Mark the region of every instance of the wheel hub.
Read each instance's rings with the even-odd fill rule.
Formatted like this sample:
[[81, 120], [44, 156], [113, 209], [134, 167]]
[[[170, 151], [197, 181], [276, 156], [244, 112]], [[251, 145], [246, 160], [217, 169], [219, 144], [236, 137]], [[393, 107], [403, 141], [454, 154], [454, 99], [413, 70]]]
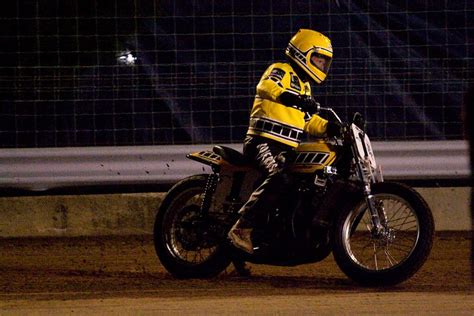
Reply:
[[394, 242], [396, 238], [395, 232], [396, 231], [392, 229], [387, 227], [383, 229], [381, 230], [383, 231], [378, 231], [374, 229], [372, 232], [372, 237], [373, 241], [378, 245], [376, 246], [385, 247]]
[[203, 218], [199, 213], [200, 209], [196, 204], [185, 208], [182, 212], [182, 217], [178, 225], [176, 232], [176, 236], [184, 249], [190, 251], [196, 251], [205, 248], [209, 248], [215, 245], [215, 244], [210, 237], [211, 228], [212, 228], [207, 218]]

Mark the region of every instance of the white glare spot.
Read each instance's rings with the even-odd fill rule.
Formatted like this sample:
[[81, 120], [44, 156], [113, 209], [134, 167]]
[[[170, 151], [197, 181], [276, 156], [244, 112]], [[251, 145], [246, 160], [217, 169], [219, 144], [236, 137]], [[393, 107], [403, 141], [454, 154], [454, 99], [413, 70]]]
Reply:
[[133, 54], [131, 52], [127, 51], [128, 52], [123, 52], [117, 59], [118, 63], [129, 66], [134, 65], [137, 59], [137, 57], [133, 56]]

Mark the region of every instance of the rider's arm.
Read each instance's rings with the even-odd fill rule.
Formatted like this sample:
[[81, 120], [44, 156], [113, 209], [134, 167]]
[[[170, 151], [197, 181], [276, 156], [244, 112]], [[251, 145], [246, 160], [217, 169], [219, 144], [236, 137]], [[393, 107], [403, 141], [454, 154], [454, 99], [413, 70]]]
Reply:
[[266, 70], [256, 88], [258, 97], [275, 102], [278, 102], [280, 96], [286, 89], [284, 84], [286, 77], [290, 75], [277, 64], [273, 64]]
[[287, 64], [277, 63], [272, 65], [266, 70], [257, 86], [257, 95], [262, 98], [265, 99], [282, 104], [288, 107], [294, 107], [304, 112], [309, 111], [312, 104], [310, 98], [305, 93], [304, 86], [298, 77]]
[[340, 137], [342, 134], [342, 127], [339, 123], [326, 120], [315, 114], [307, 118], [304, 128], [305, 132], [318, 137], [324, 136], [331, 137]]
[[327, 129], [328, 123], [329, 122], [318, 115], [315, 114], [310, 117], [306, 122], [304, 127], [304, 131], [311, 135], [321, 137], [321, 136], [325, 136]]

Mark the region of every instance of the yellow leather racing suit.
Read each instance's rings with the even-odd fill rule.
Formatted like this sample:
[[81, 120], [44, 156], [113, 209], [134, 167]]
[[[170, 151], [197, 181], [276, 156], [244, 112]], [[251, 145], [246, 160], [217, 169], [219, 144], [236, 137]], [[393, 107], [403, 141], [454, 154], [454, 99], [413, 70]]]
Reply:
[[311, 88], [309, 82], [305, 82], [300, 79], [290, 64], [286, 63], [274, 63], [265, 71], [257, 86], [257, 91], [251, 112], [249, 127], [246, 135], [265, 137], [287, 145], [294, 148], [298, 146], [301, 141], [303, 131], [312, 135], [319, 136], [323, 135], [326, 131], [327, 121], [319, 116], [306, 113], [300, 108], [296, 106], [284, 105], [280, 97], [284, 92], [289, 93], [299, 96], [311, 96]]

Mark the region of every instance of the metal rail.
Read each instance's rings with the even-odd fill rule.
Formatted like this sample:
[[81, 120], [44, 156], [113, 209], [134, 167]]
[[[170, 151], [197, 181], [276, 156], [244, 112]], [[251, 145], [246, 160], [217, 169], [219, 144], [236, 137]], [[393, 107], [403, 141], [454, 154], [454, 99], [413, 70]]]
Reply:
[[[0, 189], [18, 189], [32, 191], [41, 191], [66, 187], [126, 185], [171, 184], [191, 174], [210, 172], [207, 167], [185, 158], [187, 153], [211, 148], [212, 145], [171, 145], [167, 146], [96, 147], [19, 149], [0, 149]], [[374, 142], [373, 147], [378, 163], [382, 165], [385, 178], [394, 179], [467, 179], [470, 174], [468, 143], [464, 141], [402, 141], [400, 142]], [[241, 144], [226, 145], [241, 150]]]

